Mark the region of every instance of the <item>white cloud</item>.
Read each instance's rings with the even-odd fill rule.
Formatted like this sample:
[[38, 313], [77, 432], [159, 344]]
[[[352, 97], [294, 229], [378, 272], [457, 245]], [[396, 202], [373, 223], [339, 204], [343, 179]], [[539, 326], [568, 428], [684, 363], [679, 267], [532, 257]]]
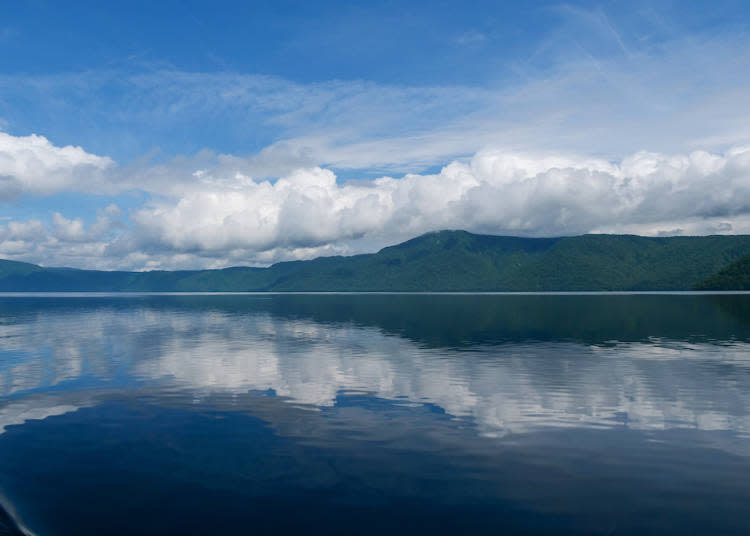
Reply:
[[62, 191], [99, 192], [104, 184], [102, 176], [103, 171], [115, 165], [110, 158], [89, 154], [80, 147], [69, 146], [58, 147], [42, 136], [34, 135], [18, 137], [0, 131], [0, 200], [14, 197], [22, 193], [30, 193], [40, 195], [47, 195]]
[[[571, 156], [529, 155], [500, 151], [478, 153], [470, 162], [453, 162], [438, 173], [338, 183], [331, 171], [319, 168], [300, 170], [276, 181], [256, 181], [240, 175], [231, 187], [222, 181], [210, 188], [195, 190], [179, 198], [158, 200], [131, 214], [142, 246], [170, 251], [200, 252], [218, 257], [228, 250], [262, 251], [274, 248], [312, 247], [368, 239], [384, 244], [436, 229], [461, 228], [482, 232], [544, 236], [637, 228], [641, 233], [654, 235], [682, 227], [698, 234], [720, 230], [748, 231], [746, 222], [750, 214], [750, 149], [736, 148], [724, 154], [701, 152], [672, 156], [640, 151], [616, 164], [605, 160]], [[210, 184], [210, 171], [201, 177]]]
[[122, 211], [115, 205], [109, 205], [103, 209], [99, 210], [96, 219], [88, 225], [80, 218], [68, 218], [57, 212], [52, 213], [51, 221], [47, 223], [39, 219], [31, 219], [24, 221], [8, 221], [0, 226], [0, 258], [6, 258], [38, 262], [47, 266], [64, 266], [98, 268], [103, 269], [128, 266], [128, 256], [121, 258], [108, 256], [107, 252], [112, 241], [116, 240], [126, 227], [122, 220]]
[[[553, 236], [591, 232], [633, 232], [646, 235], [750, 232], [750, 148], [736, 147], [723, 153], [695, 152], [673, 155], [640, 151], [617, 162], [568, 154], [528, 154], [502, 150], [480, 152], [468, 161], [454, 161], [437, 173], [339, 182], [332, 171], [318, 167], [298, 169], [275, 181], [255, 179], [242, 173], [243, 160], [227, 157], [181, 161], [143, 170], [140, 177], [126, 179], [123, 183], [151, 185], [154, 197], [129, 213], [129, 223], [116, 206], [107, 207], [88, 227], [82, 219], [54, 213], [48, 225], [36, 220], [0, 224], [0, 256], [56, 264], [105, 267], [162, 268], [270, 263], [274, 261], [371, 250], [432, 230], [460, 228], [485, 233], [536, 236]], [[113, 169], [113, 176], [122, 177], [122, 169]]]

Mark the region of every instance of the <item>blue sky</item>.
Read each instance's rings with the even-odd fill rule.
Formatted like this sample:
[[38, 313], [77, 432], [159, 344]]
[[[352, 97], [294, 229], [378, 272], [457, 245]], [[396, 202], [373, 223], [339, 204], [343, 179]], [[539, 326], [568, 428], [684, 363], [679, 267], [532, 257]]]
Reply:
[[748, 91], [749, 8], [745, 2], [193, 2], [75, 2], [18, 1], [0, 9], [0, 256], [45, 264], [134, 269], [264, 264], [284, 259], [369, 251], [422, 232], [451, 227], [483, 232], [539, 236], [596, 232], [637, 232], [643, 234], [698, 234], [750, 231], [746, 148], [750, 142]]
[[[591, 56], [604, 61], [622, 56], [627, 49], [653, 51], [683, 36], [745, 33], [749, 10], [744, 2], [644, 2], [298, 2], [65, 2], [20, 1], [5, 7], [0, 25], [1, 69], [4, 76], [36, 79], [32, 90], [4, 86], [0, 106], [5, 129], [19, 135], [43, 133], [60, 145], [74, 144], [121, 159], [132, 159], [158, 147], [168, 154], [191, 154], [203, 148], [235, 154], [254, 153], [286, 133], [281, 127], [265, 123], [271, 111], [248, 105], [238, 111], [230, 102], [220, 109], [200, 107], [200, 102], [170, 111], [160, 108], [168, 97], [158, 92], [160, 81], [133, 83], [130, 78], [166, 72], [199, 74], [267, 76], [302, 85], [354, 81], [409, 88], [461, 87], [500, 90], [543, 77], [566, 61]], [[158, 107], [161, 117], [149, 116]], [[115, 113], [116, 108], [128, 111], [128, 115]]]

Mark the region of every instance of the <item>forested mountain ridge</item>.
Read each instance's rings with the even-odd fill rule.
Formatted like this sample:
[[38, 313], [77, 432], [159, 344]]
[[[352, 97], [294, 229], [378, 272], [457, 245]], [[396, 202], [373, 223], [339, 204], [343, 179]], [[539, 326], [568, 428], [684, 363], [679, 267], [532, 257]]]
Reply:
[[700, 290], [750, 290], [750, 253], [731, 263], [715, 274], [698, 284], [696, 288]]
[[[750, 235], [722, 235], [695, 237], [650, 237], [600, 234], [552, 238], [530, 238], [473, 234], [463, 231], [441, 231], [423, 235], [372, 254], [350, 256], [323, 257], [307, 261], [281, 262], [266, 268], [237, 267], [218, 270], [126, 272], [48, 268], [12, 261], [0, 261], [0, 291], [371, 291], [574, 291], [691, 290], [697, 288], [717, 288], [714, 277], [750, 252]], [[713, 280], [714, 287], [704, 286]]]

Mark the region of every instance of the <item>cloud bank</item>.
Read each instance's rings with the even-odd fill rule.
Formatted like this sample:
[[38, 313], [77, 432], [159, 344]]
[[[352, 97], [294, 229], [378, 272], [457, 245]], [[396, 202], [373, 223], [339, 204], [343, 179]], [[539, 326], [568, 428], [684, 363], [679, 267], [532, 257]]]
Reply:
[[15, 195], [78, 191], [92, 191], [145, 194], [147, 201], [126, 213], [114, 204], [100, 210], [95, 220], [88, 222], [56, 212], [50, 218], [0, 223], [0, 257], [54, 264], [108, 268], [166, 268], [241, 264], [262, 265], [281, 260], [372, 250], [432, 230], [459, 228], [477, 232], [531, 236], [571, 235], [592, 232], [632, 232], [645, 235], [736, 233], [750, 232], [750, 147], [735, 147], [721, 153], [701, 151], [672, 155], [641, 151], [615, 162], [571, 154], [527, 153], [499, 149], [481, 151], [468, 160], [455, 160], [436, 173], [340, 181], [332, 170], [317, 166], [298, 168], [277, 179], [259, 179], [245, 173], [252, 167], [248, 159], [204, 153], [167, 162], [117, 167], [111, 159], [90, 154], [77, 147], [57, 147], [41, 136], [17, 137], [1, 134], [0, 174]]
[[[338, 183], [332, 171], [319, 168], [301, 169], [272, 183], [239, 176], [231, 188], [198, 189], [174, 200], [155, 202], [131, 215], [142, 236], [151, 245], [174, 251], [226, 252], [235, 249], [262, 251], [276, 247], [310, 247], [344, 240], [402, 238], [437, 229], [464, 228], [477, 231], [538, 236], [582, 233], [640, 225], [651, 226], [649, 235], [674, 228], [670, 225], [688, 226], [690, 220], [732, 219], [750, 211], [750, 150], [738, 148], [721, 155], [698, 152], [675, 156], [639, 152], [617, 163], [569, 156], [528, 155], [497, 151], [480, 152], [467, 162], [453, 162], [434, 175], [409, 174], [401, 178], [383, 177], [373, 180]], [[712, 231], [708, 224], [701, 231]]]

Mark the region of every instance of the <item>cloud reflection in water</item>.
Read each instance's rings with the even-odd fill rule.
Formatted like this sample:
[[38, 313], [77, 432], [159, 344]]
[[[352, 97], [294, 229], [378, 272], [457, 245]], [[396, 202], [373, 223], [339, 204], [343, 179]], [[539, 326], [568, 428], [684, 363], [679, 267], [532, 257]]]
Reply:
[[[49, 310], [32, 305], [21, 313], [8, 308], [0, 328], [0, 427], [60, 414], [111, 396], [148, 396], [162, 404], [189, 396], [193, 401], [221, 393], [228, 405], [244, 404], [238, 396], [251, 391], [271, 391], [289, 402], [314, 408], [332, 408], [343, 393], [360, 393], [405, 404], [433, 404], [453, 417], [470, 419], [485, 436], [527, 432], [544, 427], [608, 427], [625, 425], [635, 429], [695, 428], [705, 430], [728, 430], [744, 436], [750, 432], [750, 346], [742, 340], [696, 341], [652, 336], [641, 340], [589, 341], [551, 337], [546, 340], [474, 341], [466, 346], [434, 345], [362, 319], [350, 312], [323, 321], [286, 298], [237, 297], [254, 301], [245, 309], [239, 301], [231, 309], [207, 302], [197, 304], [166, 299], [129, 303], [127, 307], [116, 301], [79, 301], [75, 306]], [[451, 321], [453, 311], [447, 306], [444, 317], [429, 326], [437, 332]], [[283, 315], [277, 310], [278, 298], [287, 300]]]

